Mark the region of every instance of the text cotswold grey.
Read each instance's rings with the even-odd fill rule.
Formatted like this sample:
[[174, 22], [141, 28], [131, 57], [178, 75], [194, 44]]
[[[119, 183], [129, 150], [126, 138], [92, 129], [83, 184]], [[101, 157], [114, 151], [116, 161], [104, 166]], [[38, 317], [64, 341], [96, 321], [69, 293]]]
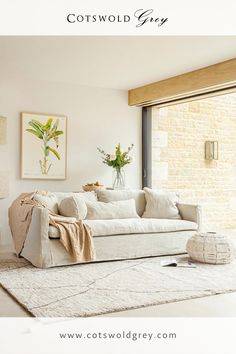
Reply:
[[[67, 21], [70, 23], [83, 23], [81, 22], [93, 23], [98, 22], [103, 23], [107, 22], [112, 23], [126, 23], [130, 22], [132, 17], [129, 15], [111, 14], [107, 15], [107, 14], [103, 15], [97, 14], [80, 14], [70, 13], [67, 17]], [[151, 9], [146, 10], [140, 9], [136, 11], [135, 10], [134, 15], [133, 15], [137, 22], [135, 27], [140, 27], [147, 23], [155, 23], [159, 27], [161, 26], [168, 21], [167, 17], [154, 16], [154, 11], [155, 10]]]

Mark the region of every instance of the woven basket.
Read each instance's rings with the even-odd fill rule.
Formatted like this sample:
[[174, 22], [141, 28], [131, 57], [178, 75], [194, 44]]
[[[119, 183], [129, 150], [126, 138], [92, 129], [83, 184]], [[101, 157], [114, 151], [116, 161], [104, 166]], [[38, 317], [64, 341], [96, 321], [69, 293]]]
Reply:
[[191, 259], [197, 261], [204, 263], [219, 264], [224, 264], [229, 263], [233, 260], [234, 256], [234, 248], [232, 243], [230, 239], [225, 235], [213, 232], [207, 233], [199, 233], [193, 236], [188, 240], [187, 244], [186, 249]]
[[101, 186], [92, 185], [94, 186], [89, 186], [85, 185], [87, 186], [82, 186], [82, 187], [85, 192], [96, 191], [101, 189], [105, 189], [103, 188], [105, 187]]

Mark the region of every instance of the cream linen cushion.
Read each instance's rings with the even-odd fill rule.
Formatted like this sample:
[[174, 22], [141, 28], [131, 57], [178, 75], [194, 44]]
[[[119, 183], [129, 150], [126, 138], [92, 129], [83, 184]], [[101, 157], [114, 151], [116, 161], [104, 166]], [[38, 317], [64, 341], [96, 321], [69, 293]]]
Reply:
[[59, 205], [59, 214], [67, 217], [73, 217], [77, 219], [85, 219], [85, 218], [87, 214], [87, 207], [84, 199], [74, 195], [75, 196], [66, 197], [68, 198], [63, 199]]
[[[196, 223], [184, 220], [174, 219], [157, 219], [132, 218], [128, 219], [121, 219], [99, 220], [84, 220], [83, 222], [91, 228], [92, 234], [94, 237], [99, 236], [123, 235], [132, 234], [144, 234], [157, 233], [165, 233], [181, 231], [192, 230], [197, 230], [198, 225]], [[145, 236], [143, 241], [145, 244]], [[133, 245], [133, 247], [135, 243], [135, 239]]]
[[144, 218], [148, 218], [171, 219], [181, 219], [179, 211], [177, 207], [177, 204], [179, 199], [176, 193], [174, 192], [169, 192], [153, 190], [148, 188], [144, 188], [146, 201], [146, 208], [144, 214], [141, 216]]
[[34, 197], [34, 200], [40, 203], [56, 214], [58, 214], [58, 207], [57, 198], [53, 193], [43, 194], [36, 193]]
[[145, 192], [142, 190], [106, 190], [100, 189], [96, 191], [98, 199], [98, 201], [103, 202], [110, 202], [127, 200], [134, 199], [135, 201], [137, 213], [141, 217], [143, 213], [144, 212], [146, 203], [145, 198]]
[[135, 218], [139, 218], [138, 214], [137, 214], [135, 205], [135, 201], [134, 199], [130, 199], [130, 200], [119, 201], [107, 203], [101, 202], [86, 202], [87, 208], [87, 214], [86, 219], [92, 220], [111, 219], [118, 219]]

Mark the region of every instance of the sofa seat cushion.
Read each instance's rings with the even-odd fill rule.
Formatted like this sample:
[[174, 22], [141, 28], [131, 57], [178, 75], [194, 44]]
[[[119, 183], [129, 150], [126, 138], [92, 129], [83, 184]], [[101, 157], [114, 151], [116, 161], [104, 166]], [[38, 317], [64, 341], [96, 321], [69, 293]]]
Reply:
[[[184, 220], [157, 219], [115, 219], [111, 220], [84, 220], [84, 223], [90, 227], [94, 237], [103, 236], [128, 234], [151, 233], [158, 233], [171, 232], [193, 230], [197, 230], [198, 225], [196, 223]], [[54, 227], [50, 226], [49, 233], [49, 238], [59, 238], [58, 232]]]
[[91, 228], [93, 237], [100, 236], [115, 235], [122, 234], [145, 233], [153, 233], [170, 232], [188, 230], [197, 230], [197, 224], [193, 222], [182, 220], [156, 219], [114, 219], [112, 220], [85, 220], [85, 223]]

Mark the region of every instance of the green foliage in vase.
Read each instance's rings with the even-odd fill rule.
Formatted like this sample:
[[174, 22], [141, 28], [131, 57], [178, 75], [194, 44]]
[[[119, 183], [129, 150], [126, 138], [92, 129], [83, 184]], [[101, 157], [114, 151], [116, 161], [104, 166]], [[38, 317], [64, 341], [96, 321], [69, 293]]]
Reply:
[[125, 166], [126, 165], [132, 162], [133, 160], [132, 156], [129, 155], [134, 146], [134, 144], [132, 144], [128, 147], [126, 151], [122, 152], [121, 149], [120, 142], [115, 148], [115, 154], [109, 154], [105, 153], [105, 151], [99, 148], [96, 149], [101, 153], [103, 163], [118, 170], [119, 170]]
[[[57, 150], [59, 146], [59, 136], [65, 133], [61, 130], [58, 130], [59, 120], [58, 118], [54, 124], [53, 122], [53, 118], [49, 118], [45, 125], [34, 119], [28, 122], [28, 123], [31, 128], [25, 130], [34, 135], [39, 139], [42, 140], [43, 159], [39, 161], [41, 171], [42, 175], [47, 176], [52, 164], [48, 165], [48, 158], [51, 152], [59, 160], [61, 158]], [[55, 142], [56, 147], [54, 149], [49, 143]]]

